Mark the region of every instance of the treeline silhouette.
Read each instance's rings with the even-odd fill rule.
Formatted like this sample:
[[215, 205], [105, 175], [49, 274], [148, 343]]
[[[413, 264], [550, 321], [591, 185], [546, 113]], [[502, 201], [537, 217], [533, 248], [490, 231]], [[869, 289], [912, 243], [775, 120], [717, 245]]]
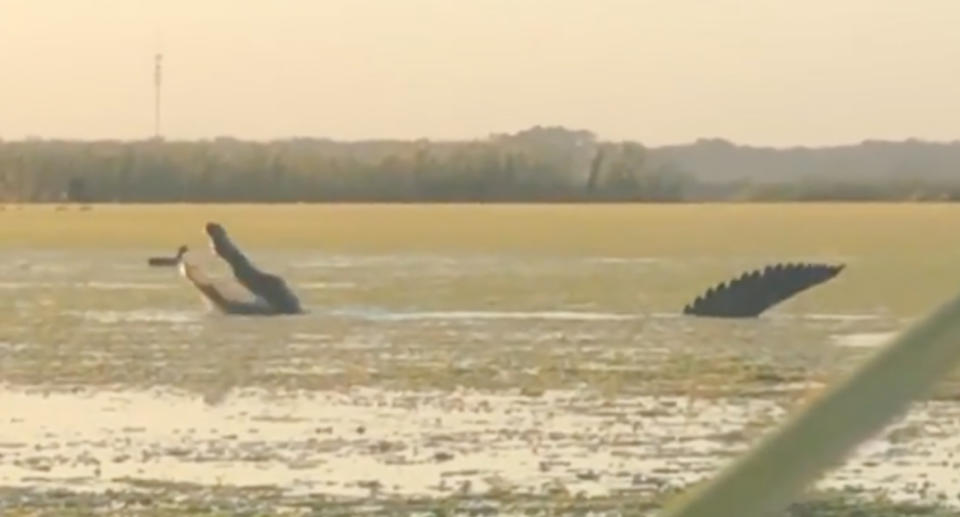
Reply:
[[899, 200], [960, 199], [960, 144], [866, 142], [856, 146], [814, 149], [767, 149], [736, 146], [721, 140], [703, 140], [684, 146], [648, 148], [637, 142], [602, 142], [590, 132], [554, 127], [536, 127], [513, 134], [498, 134], [476, 141], [383, 141], [339, 142], [323, 139], [293, 139], [256, 143], [227, 138], [202, 141], [93, 141], [32, 140], [0, 142], [0, 199], [6, 202], [416, 202], [624, 202], [827, 200]]

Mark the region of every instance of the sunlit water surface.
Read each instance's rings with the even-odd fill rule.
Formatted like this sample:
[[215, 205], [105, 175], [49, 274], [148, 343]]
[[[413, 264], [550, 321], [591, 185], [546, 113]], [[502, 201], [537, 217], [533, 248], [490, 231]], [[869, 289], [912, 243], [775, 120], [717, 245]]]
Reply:
[[[481, 495], [495, 491], [529, 494], [564, 492], [589, 495], [654, 494], [710, 476], [783, 418], [791, 406], [870, 355], [910, 322], [870, 304], [835, 313], [819, 310], [816, 302], [842, 286], [843, 276], [752, 321], [723, 321], [680, 317], [679, 308], [706, 287], [685, 280], [685, 274], [705, 266], [660, 258], [385, 255], [381, 256], [254, 253], [261, 265], [288, 278], [310, 312], [291, 318], [226, 317], [211, 313], [174, 269], [146, 268], [145, 250], [120, 253], [8, 253], [0, 258], [0, 297], [5, 321], [0, 333], [0, 485], [36, 490], [67, 489], [72, 491], [145, 490], [153, 483], [275, 488], [280, 495], [319, 494], [348, 497]], [[960, 452], [960, 404], [941, 399], [915, 404], [908, 416], [861, 447], [853, 458], [822, 480], [821, 487], [854, 488], [906, 500], [957, 502], [960, 484], [955, 455]], [[202, 252], [193, 258], [229, 284], [225, 267]], [[708, 265], [725, 274], [758, 265], [746, 259]]]

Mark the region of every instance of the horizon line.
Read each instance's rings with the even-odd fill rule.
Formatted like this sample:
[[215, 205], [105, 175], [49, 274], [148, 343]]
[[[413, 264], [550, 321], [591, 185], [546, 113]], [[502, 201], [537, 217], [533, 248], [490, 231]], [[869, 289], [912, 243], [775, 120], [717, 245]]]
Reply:
[[162, 136], [146, 136], [138, 138], [106, 137], [85, 138], [81, 137], [63, 137], [30, 135], [12, 139], [7, 139], [0, 136], [0, 144], [8, 144], [50, 142], [86, 144], [103, 143], [120, 143], [124, 144], [143, 143], [207, 143], [225, 140], [246, 143], [269, 144], [296, 141], [319, 141], [344, 144], [399, 143], [427, 143], [450, 144], [489, 141], [500, 136], [513, 136], [532, 129], [560, 129], [571, 132], [587, 132], [594, 136], [596, 144], [634, 143], [640, 144], [649, 149], [696, 146], [694, 145], [712, 144], [751, 149], [793, 150], [855, 147], [870, 144], [894, 144], [955, 145], [960, 144], [960, 138], [949, 140], [938, 140], [915, 137], [907, 137], [899, 139], [867, 138], [854, 142], [822, 144], [761, 145], [735, 141], [728, 138], [718, 136], [697, 138], [680, 142], [649, 145], [638, 139], [604, 139], [591, 130], [568, 128], [564, 126], [550, 126], [536, 125], [513, 132], [491, 132], [483, 137], [461, 138], [442, 138], [420, 137], [410, 138], [394, 137], [338, 138], [330, 136], [300, 135], [266, 138], [253, 138], [228, 135], [221, 135], [191, 138], [170, 138]]

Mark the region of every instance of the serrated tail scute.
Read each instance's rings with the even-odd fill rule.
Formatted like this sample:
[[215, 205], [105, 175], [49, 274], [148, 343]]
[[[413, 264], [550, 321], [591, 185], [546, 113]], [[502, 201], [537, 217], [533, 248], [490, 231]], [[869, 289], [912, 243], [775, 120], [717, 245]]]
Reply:
[[843, 265], [790, 263], [786, 264], [779, 263], [774, 265], [769, 265], [760, 270], [745, 272], [728, 283], [722, 282], [716, 286], [708, 288], [705, 293], [683, 308], [683, 313], [688, 315], [714, 317], [737, 318], [749, 318], [756, 317], [771, 307], [803, 291], [825, 282], [838, 275], [846, 267]]

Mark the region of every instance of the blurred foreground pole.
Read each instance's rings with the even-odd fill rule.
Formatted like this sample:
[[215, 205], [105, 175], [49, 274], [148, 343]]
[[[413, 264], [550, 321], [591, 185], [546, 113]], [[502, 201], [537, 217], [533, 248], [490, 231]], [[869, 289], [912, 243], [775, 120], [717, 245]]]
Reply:
[[777, 515], [826, 470], [839, 464], [853, 449], [900, 415], [913, 399], [925, 394], [931, 386], [951, 371], [960, 360], [960, 295], [896, 338], [847, 378], [832, 387], [713, 479], [681, 496], [660, 513], [660, 517], [767, 517]]

